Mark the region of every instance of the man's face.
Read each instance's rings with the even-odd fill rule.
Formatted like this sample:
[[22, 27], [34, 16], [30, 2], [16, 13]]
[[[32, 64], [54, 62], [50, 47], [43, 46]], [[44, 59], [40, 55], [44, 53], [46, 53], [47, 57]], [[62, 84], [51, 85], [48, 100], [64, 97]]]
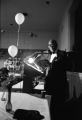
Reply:
[[48, 46], [49, 49], [52, 53], [56, 51], [56, 49], [55, 45], [50, 42], [49, 41]]

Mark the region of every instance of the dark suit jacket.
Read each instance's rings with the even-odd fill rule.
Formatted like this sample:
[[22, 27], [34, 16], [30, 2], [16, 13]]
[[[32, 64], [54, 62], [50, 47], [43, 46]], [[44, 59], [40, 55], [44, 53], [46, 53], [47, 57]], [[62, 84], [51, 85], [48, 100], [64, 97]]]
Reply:
[[68, 84], [66, 76], [66, 57], [64, 53], [61, 51], [59, 50], [57, 51], [58, 57], [56, 61], [54, 60], [52, 61], [50, 69], [48, 75], [45, 80], [46, 81], [45, 84], [45, 89], [47, 93], [47, 94], [54, 95], [56, 96], [54, 97], [58, 100], [57, 101], [60, 99], [63, 100], [63, 101], [67, 99], [68, 95]]

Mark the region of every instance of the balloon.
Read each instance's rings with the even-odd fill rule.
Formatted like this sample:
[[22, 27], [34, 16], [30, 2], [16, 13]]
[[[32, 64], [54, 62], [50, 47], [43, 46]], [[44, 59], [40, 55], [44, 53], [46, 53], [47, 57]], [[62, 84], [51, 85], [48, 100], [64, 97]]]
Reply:
[[11, 57], [15, 57], [16, 56], [18, 52], [18, 48], [14, 45], [11, 45], [10, 47], [9, 45], [8, 52]]
[[21, 13], [17, 13], [15, 16], [15, 20], [18, 25], [20, 25], [24, 22], [25, 18], [25, 16]]

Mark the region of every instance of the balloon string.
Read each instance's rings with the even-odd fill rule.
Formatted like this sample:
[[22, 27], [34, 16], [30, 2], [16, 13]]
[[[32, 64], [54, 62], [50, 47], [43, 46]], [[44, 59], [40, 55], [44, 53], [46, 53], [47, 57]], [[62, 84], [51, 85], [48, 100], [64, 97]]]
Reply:
[[18, 49], [19, 41], [19, 35], [20, 29], [20, 25], [18, 25], [18, 36], [17, 43], [17, 47]]

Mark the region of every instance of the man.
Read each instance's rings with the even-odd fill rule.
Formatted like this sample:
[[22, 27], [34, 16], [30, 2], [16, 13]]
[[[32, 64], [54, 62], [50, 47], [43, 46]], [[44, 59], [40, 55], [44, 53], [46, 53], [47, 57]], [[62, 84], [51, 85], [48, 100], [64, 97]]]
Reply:
[[50, 111], [51, 116], [51, 120], [58, 120], [59, 115], [60, 116], [64, 119], [63, 113], [62, 111], [65, 103], [68, 98], [68, 83], [66, 77], [66, 56], [65, 52], [58, 50], [58, 46], [56, 40], [50, 40], [48, 43], [48, 47], [51, 55], [50, 56], [50, 60], [49, 60], [51, 64], [50, 67], [49, 72], [48, 70], [48, 74], [45, 80], [46, 81], [45, 85], [45, 89], [48, 95], [49, 93], [51, 96]]

